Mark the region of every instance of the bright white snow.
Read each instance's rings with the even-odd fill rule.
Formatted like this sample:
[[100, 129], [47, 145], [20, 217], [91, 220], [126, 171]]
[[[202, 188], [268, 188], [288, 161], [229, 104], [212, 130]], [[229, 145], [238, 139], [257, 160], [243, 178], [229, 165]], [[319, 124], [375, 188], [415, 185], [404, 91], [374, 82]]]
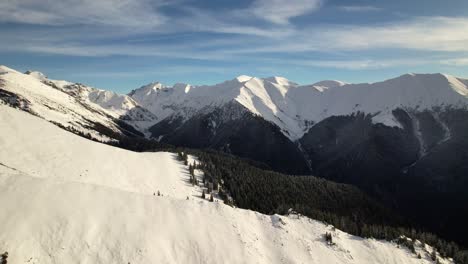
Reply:
[[[90, 141], [63, 130], [39, 118], [4, 105], [0, 105], [0, 202], [2, 206], [0, 217], [0, 251], [9, 251], [9, 262], [14, 263], [226, 263], [396, 263], [400, 264], [419, 263], [431, 263], [428, 252], [422, 251], [422, 259], [418, 259], [406, 249], [398, 248], [395, 244], [352, 236], [310, 219], [293, 215], [288, 217], [263, 215], [252, 211], [232, 208], [219, 202], [211, 203], [199, 198], [199, 189], [193, 187], [187, 182], [189, 178], [186, 167], [176, 160], [173, 153], [135, 153]], [[322, 237], [325, 232], [332, 232], [335, 246], [328, 246]], [[159, 190], [163, 196], [152, 195]]]
[[440, 74], [408, 74], [387, 81], [369, 84], [348, 84], [338, 81], [324, 81], [311, 85], [299, 85], [282, 77], [272, 77], [263, 79], [247, 76], [240, 76], [235, 79], [211, 86], [194, 86], [187, 91], [186, 86], [165, 87], [159, 83], [156, 89], [151, 85], [132, 91], [131, 96], [140, 104], [155, 114], [161, 120], [173, 114], [180, 115], [187, 118], [208, 107], [221, 106], [227, 102], [236, 101], [253, 113], [261, 116], [268, 121], [275, 123], [283, 132], [287, 136], [293, 140], [300, 138], [308, 129], [311, 123], [316, 123], [328, 117], [335, 115], [347, 115], [359, 112], [373, 115], [373, 122], [380, 123], [390, 126], [401, 126], [391, 112], [397, 108], [401, 108], [413, 111], [430, 110], [437, 107], [467, 108], [468, 102], [468, 94], [467, 81], [452, 76]]
[[0, 77], [3, 82], [2, 89], [15, 94], [30, 102], [29, 109], [35, 114], [49, 121], [55, 122], [67, 127], [72, 127], [79, 131], [91, 134], [94, 138], [102, 140], [108, 140], [108, 138], [98, 133], [89, 127], [93, 126], [92, 122], [101, 124], [117, 132], [119, 131], [116, 125], [110, 117], [110, 113], [104, 109], [96, 105], [83, 105], [74, 97], [70, 95], [43, 83], [46, 77], [42, 74], [33, 71], [31, 75], [21, 73], [4, 66], [0, 66], [0, 71], [5, 72]]
[[[391, 112], [397, 108], [415, 111], [450, 108], [466, 108], [468, 104], [468, 80], [458, 78], [443, 74], [408, 74], [386, 81], [369, 84], [350, 84], [333, 80], [322, 81], [311, 85], [299, 85], [282, 77], [259, 78], [243, 75], [232, 80], [214, 85], [192, 86], [188, 84], [180, 83], [168, 88], [157, 81], [132, 91], [128, 96], [65, 81], [50, 80], [39, 72], [31, 72], [27, 75], [19, 73], [1, 65], [0, 69], [3, 73], [0, 77], [6, 80], [6, 89], [26, 96], [32, 96], [32, 101], [37, 101], [38, 112], [46, 119], [66, 124], [87, 122], [82, 120], [61, 120], [68, 117], [60, 113], [44, 114], [51, 111], [38, 105], [48, 103], [47, 96], [51, 96], [49, 101], [58, 102], [62, 108], [69, 108], [80, 115], [86, 116], [86, 110], [75, 111], [65, 101], [71, 101], [76, 98], [90, 107], [115, 118], [127, 115], [128, 122], [143, 132], [147, 132], [147, 128], [164, 119], [174, 115], [187, 119], [201, 112], [208, 112], [232, 102], [237, 102], [253, 113], [277, 125], [288, 138], [298, 140], [313, 125], [328, 117], [336, 115], [348, 115], [359, 112], [371, 114], [373, 122], [393, 126], [402, 127]], [[48, 92], [53, 88], [41, 82], [49, 82], [59, 88], [52, 92]], [[104, 116], [97, 121], [108, 126], [109, 121]], [[72, 95], [68, 97], [61, 95], [57, 97], [59, 90]]]

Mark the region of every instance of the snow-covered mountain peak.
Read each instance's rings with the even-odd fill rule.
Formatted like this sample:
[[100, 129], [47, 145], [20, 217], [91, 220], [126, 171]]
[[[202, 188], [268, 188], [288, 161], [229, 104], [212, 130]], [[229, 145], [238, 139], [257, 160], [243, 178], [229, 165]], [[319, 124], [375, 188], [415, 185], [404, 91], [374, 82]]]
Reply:
[[49, 78], [46, 75], [41, 72], [37, 71], [31, 71], [29, 70], [24, 73], [27, 74], [41, 81], [47, 80]]
[[[414, 73], [410, 73], [383, 82], [371, 84], [373, 85], [377, 85], [381, 83], [385, 83], [392, 86], [392, 88], [388, 88], [397, 92], [405, 90], [413, 96], [416, 92], [421, 96], [426, 95], [430, 99], [439, 100], [448, 100], [453, 99], [453, 96], [461, 95], [464, 97], [468, 97], [468, 89], [466, 80], [455, 77], [451, 75], [439, 73], [424, 74]], [[436, 94], [443, 97], [434, 98]], [[455, 92], [459, 95], [454, 95], [453, 92]]]
[[468, 97], [468, 80], [459, 79], [453, 76], [445, 74], [443, 74], [447, 79], [454, 90], [461, 95]]
[[186, 93], [189, 93], [192, 87], [191, 85], [184, 83], [177, 83], [173, 85], [173, 89], [182, 90]]
[[312, 84], [312, 86], [323, 88], [327, 89], [330, 88], [340, 87], [345, 85], [349, 83], [346, 83], [341, 81], [335, 80], [326, 80], [322, 81]]
[[264, 78], [264, 80], [272, 83], [284, 86], [297, 86], [297, 83], [295, 83], [283, 77], [277, 76], [271, 76], [273, 77]]
[[[154, 124], [156, 118], [152, 113], [141, 107], [129, 96], [95, 88], [82, 84], [59, 80], [48, 79], [44, 74], [34, 71], [30, 71], [23, 73], [13, 70], [7, 67], [2, 67], [0, 71], [4, 73], [0, 75], [0, 80], [3, 84], [2, 88], [27, 103], [27, 105], [22, 108], [43, 118], [66, 127], [71, 127], [76, 130], [85, 133], [90, 133], [93, 137], [103, 140], [110, 140], [108, 138], [96, 133], [92, 128], [98, 124], [108, 128], [118, 134], [121, 131], [117, 119], [124, 119], [130, 124], [138, 128]], [[10, 101], [14, 99], [7, 99]]]
[[235, 78], [235, 79], [240, 82], [242, 83], [245, 82], [249, 81], [252, 77], [247, 75], [241, 75]]
[[162, 83], [158, 82], [154, 82], [147, 84], [140, 87], [131, 91], [128, 95], [131, 96], [147, 96], [152, 94], [164, 88], [166, 88]]

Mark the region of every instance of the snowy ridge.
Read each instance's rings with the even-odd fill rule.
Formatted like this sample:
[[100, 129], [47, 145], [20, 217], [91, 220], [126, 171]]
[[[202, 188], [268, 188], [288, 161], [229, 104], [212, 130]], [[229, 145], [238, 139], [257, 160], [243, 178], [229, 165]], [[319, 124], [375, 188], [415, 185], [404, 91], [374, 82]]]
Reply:
[[109, 91], [102, 90], [76, 83], [65, 81], [48, 79], [45, 75], [39, 72], [29, 71], [24, 74], [4, 66], [0, 66], [0, 74], [1, 89], [7, 93], [9, 98], [3, 100], [41, 117], [64, 127], [68, 127], [102, 141], [107, 141], [112, 140], [108, 135], [104, 135], [94, 129], [96, 125], [105, 127], [117, 135], [122, 133], [121, 127], [117, 123], [120, 118], [134, 126], [143, 130], [144, 127], [154, 124], [156, 118], [152, 113], [141, 107], [130, 97], [126, 95], [122, 95]]
[[[393, 243], [355, 237], [313, 220], [295, 215], [285, 216], [268, 216], [251, 211], [233, 208], [218, 202], [211, 203], [200, 198], [200, 190], [188, 184], [187, 168], [170, 153], [135, 153], [90, 141], [63, 130], [37, 117], [4, 105], [0, 105], [0, 200], [2, 207], [0, 218], [0, 249], [9, 252], [9, 262], [14, 263], [247, 263], [393, 263], [397, 264], [433, 263], [430, 259], [431, 248], [417, 245], [417, 252], [421, 254], [422, 259]], [[332, 232], [335, 245], [328, 245], [323, 238], [324, 232]], [[163, 196], [152, 195], [159, 190]], [[441, 263], [452, 263], [440, 258]]]
[[28, 71], [24, 74], [27, 74], [35, 78], [44, 83], [59, 89], [71, 95], [79, 98], [96, 104], [106, 109], [111, 110], [108, 112], [116, 117], [125, 114], [125, 110], [129, 110], [137, 106], [137, 105], [132, 99], [127, 96], [118, 94], [114, 92], [102, 90], [76, 83], [69, 82], [64, 80], [52, 80], [47, 77], [42, 73], [35, 71]]
[[[23, 75], [6, 67], [2, 67], [4, 74], [0, 75], [0, 79], [5, 79], [7, 88], [9, 87], [8, 76], [16, 76], [16, 82], [26, 90], [34, 90], [30, 84], [36, 79], [35, 85], [46, 84], [69, 95], [94, 109], [107, 115], [125, 120], [142, 132], [146, 132], [149, 127], [167, 118], [186, 120], [198, 114], [214, 111], [233, 102], [239, 104], [252, 113], [278, 126], [284, 134], [293, 141], [300, 138], [315, 124], [331, 116], [348, 115], [360, 112], [371, 115], [373, 122], [391, 126], [402, 127], [392, 112], [398, 108], [411, 112], [429, 110], [435, 112], [451, 108], [468, 108], [468, 80], [444, 74], [408, 74], [386, 81], [368, 84], [349, 84], [334, 80], [328, 80], [309, 85], [299, 85], [282, 77], [257, 78], [245, 75], [214, 85], [193, 86], [189, 84], [179, 83], [171, 87], [155, 82], [131, 91], [127, 96], [86, 86], [82, 84], [48, 79], [43, 73], [29, 71], [29, 75]], [[47, 99], [56, 100], [48, 97], [48, 92], [41, 95]]]
[[4, 66], [0, 66], [0, 71], [3, 72], [0, 78], [2, 84], [0, 88], [18, 99], [8, 98], [13, 104], [15, 99], [22, 102], [21, 108], [45, 119], [65, 127], [70, 127], [83, 133], [88, 133], [93, 137], [97, 139], [107, 141], [111, 139], [99, 133], [92, 128], [96, 123], [104, 126], [110, 129], [116, 133], [120, 133], [118, 127], [113, 120], [109, 112], [102, 108], [96, 105], [90, 105], [84, 104], [72, 96], [42, 82], [47, 79], [41, 74], [34, 72], [30, 75], [21, 73]]
[[188, 118], [196, 114], [199, 110], [208, 106], [220, 106], [228, 102], [236, 101], [245, 107], [251, 112], [277, 125], [289, 139], [295, 140], [301, 137], [311, 125], [333, 115], [348, 115], [354, 113], [361, 112], [372, 115], [374, 123], [382, 123], [389, 126], [401, 126], [391, 112], [398, 108], [413, 111], [431, 110], [437, 108], [466, 108], [468, 104], [468, 81], [444, 74], [408, 74], [387, 81], [369, 84], [349, 84], [339, 81], [324, 81], [309, 85], [299, 85], [281, 77], [273, 77], [262, 79], [243, 75], [232, 80], [211, 86], [192, 86], [185, 84], [167, 88], [159, 83], [148, 85], [129, 93], [138, 103], [152, 112], [161, 120], [174, 114]]
[[73, 96], [88, 104], [93, 104], [98, 107], [106, 109], [108, 114], [116, 118], [126, 117], [126, 120], [137, 121], [147, 121], [151, 122], [156, 119], [154, 115], [142, 108], [128, 95], [123, 95], [110, 91], [99, 89], [81, 84], [82, 83], [74, 83], [62, 80], [53, 80], [48, 78], [42, 73], [35, 71], [29, 71], [25, 73], [32, 76], [49, 85]]

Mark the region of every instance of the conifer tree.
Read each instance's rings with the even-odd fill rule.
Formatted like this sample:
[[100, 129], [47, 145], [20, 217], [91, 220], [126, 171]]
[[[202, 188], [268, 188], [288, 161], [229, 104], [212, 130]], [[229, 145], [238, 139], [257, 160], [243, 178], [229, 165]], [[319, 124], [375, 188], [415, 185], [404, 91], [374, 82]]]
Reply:
[[333, 243], [333, 241], [332, 234], [327, 232], [325, 234], [325, 239], [327, 243], [327, 244], [332, 245]]
[[0, 255], [0, 264], [7, 264], [8, 260], [7, 262], [8, 256], [8, 252], [6, 252]]

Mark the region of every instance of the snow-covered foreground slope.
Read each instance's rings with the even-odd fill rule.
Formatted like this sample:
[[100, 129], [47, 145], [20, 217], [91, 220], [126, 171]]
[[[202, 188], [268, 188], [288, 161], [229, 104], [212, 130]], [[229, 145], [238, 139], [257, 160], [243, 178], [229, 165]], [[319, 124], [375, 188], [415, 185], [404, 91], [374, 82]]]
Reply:
[[0, 104], [0, 162], [5, 166], [13, 168], [25, 175], [39, 178], [63, 181], [78, 182], [143, 194], [152, 194], [158, 190], [168, 195], [185, 198], [191, 187], [184, 188], [183, 179], [186, 168], [174, 160], [173, 154], [167, 153], [137, 153], [94, 142], [75, 135], [35, 117], [30, 115]]
[[188, 119], [200, 111], [205, 112], [235, 100], [251, 112], [277, 125], [289, 139], [295, 140], [301, 137], [309, 129], [311, 125], [331, 116], [346, 115], [361, 112], [373, 115], [374, 123], [382, 123], [389, 126], [401, 126], [391, 112], [398, 108], [414, 111], [431, 110], [435, 108], [466, 108], [468, 104], [468, 94], [467, 81], [449, 75], [439, 74], [408, 74], [399, 77], [381, 82], [369, 84], [348, 84], [338, 81], [324, 81], [311, 85], [299, 85], [281, 77], [260, 78], [245, 76], [240, 76], [235, 79], [211, 86], [192, 86], [185, 84], [178, 84], [173, 87], [166, 87], [159, 83], [154, 83], [132, 91], [129, 95], [144, 107], [151, 111], [161, 120], [171, 115], [177, 115]]
[[[188, 174], [185, 166], [178, 162], [172, 153], [136, 153], [89, 141], [65, 131], [39, 118], [0, 104], [0, 202], [2, 206], [0, 217], [0, 251], [8, 251], [10, 263], [231, 263], [430, 263], [428, 254], [421, 251], [423, 259], [418, 259], [406, 249], [398, 248], [392, 243], [363, 239], [349, 235], [308, 218], [293, 216], [285, 217], [263, 215], [252, 211], [233, 208], [217, 202], [211, 203], [200, 198], [199, 190], [188, 184]], [[328, 246], [322, 236], [327, 231], [333, 233], [335, 246]], [[163, 196], [152, 195], [159, 190]]]

